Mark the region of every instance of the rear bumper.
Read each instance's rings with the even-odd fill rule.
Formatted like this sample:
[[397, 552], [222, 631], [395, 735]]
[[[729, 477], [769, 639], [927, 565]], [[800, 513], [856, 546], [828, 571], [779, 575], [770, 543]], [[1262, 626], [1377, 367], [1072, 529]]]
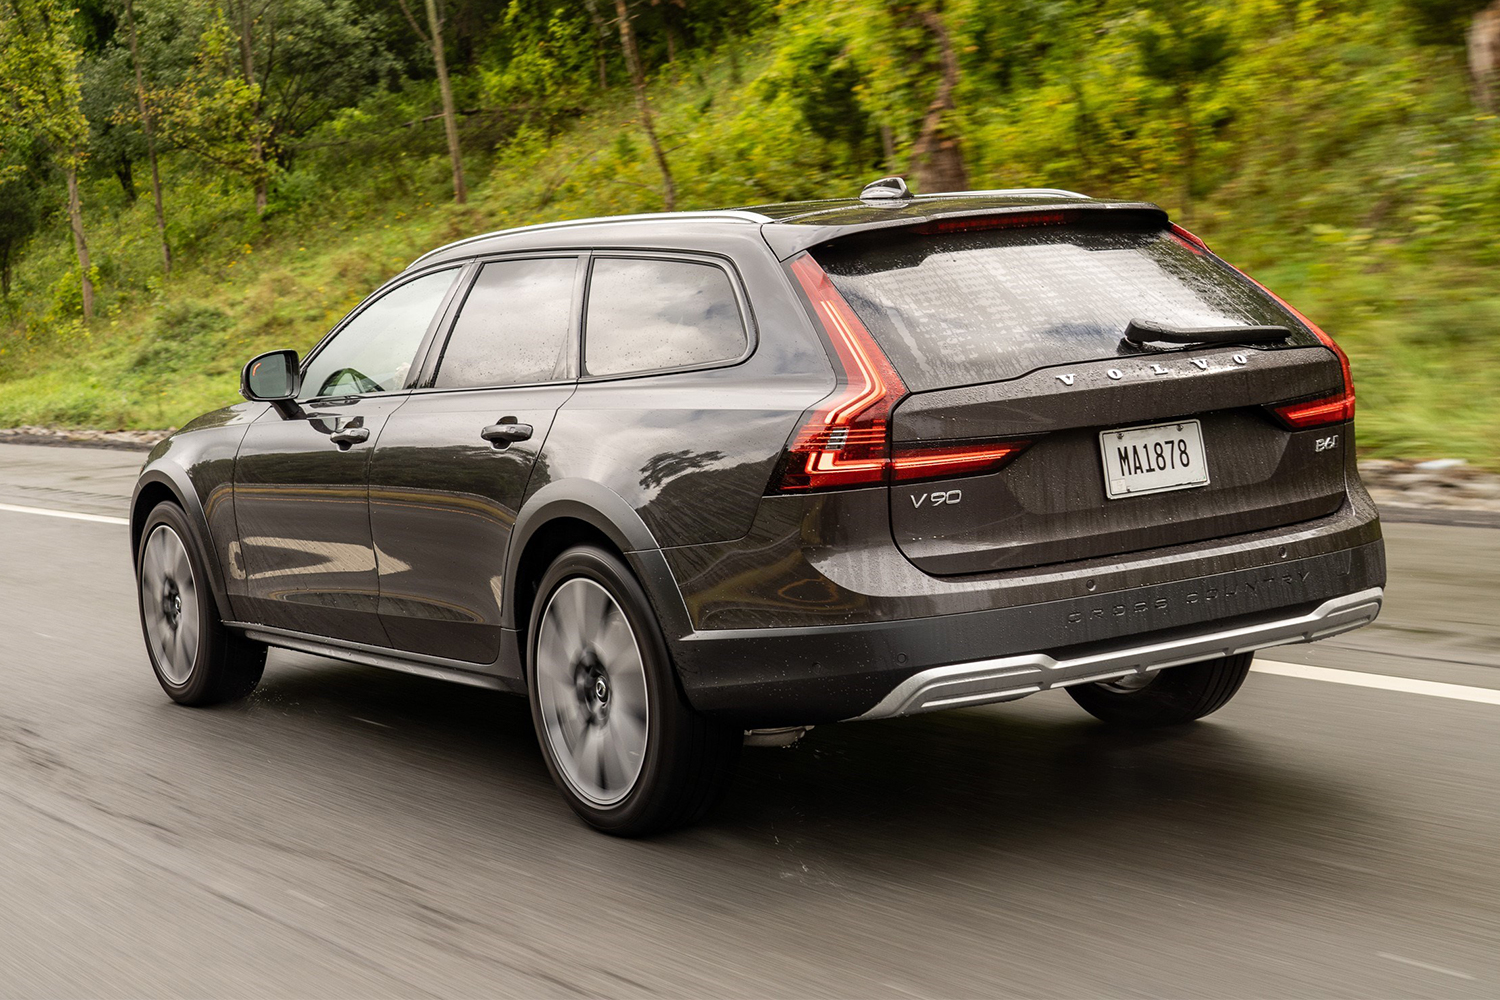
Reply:
[[688, 698], [698, 710], [756, 727], [811, 724], [858, 718], [877, 718], [1020, 697], [1040, 690], [1210, 658], [1230, 652], [1316, 639], [1368, 623], [1378, 613], [1385, 574], [1383, 542], [1378, 540], [1296, 559], [1284, 558], [1261, 566], [1134, 587], [1128, 590], [981, 611], [851, 625], [693, 631], [670, 644]]
[[1116, 679], [1161, 669], [1286, 644], [1314, 641], [1372, 623], [1380, 611], [1384, 589], [1377, 587], [1326, 601], [1307, 614], [1157, 642], [1152, 642], [1059, 660], [1042, 652], [925, 669], [904, 680], [874, 706], [856, 718], [864, 720], [898, 717], [917, 713], [1010, 700], [1045, 690]]

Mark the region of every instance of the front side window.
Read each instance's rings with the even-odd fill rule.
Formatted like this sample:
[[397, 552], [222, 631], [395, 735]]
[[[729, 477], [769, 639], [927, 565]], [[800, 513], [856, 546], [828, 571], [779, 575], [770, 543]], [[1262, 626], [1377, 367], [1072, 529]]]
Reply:
[[545, 382], [567, 377], [570, 358], [570, 326], [577, 267], [576, 257], [495, 261], [483, 265], [460, 310], [439, 365], [434, 383], [438, 387], [486, 387]]
[[458, 270], [451, 268], [424, 275], [392, 289], [368, 305], [333, 337], [309, 362], [303, 378], [302, 399], [330, 396], [362, 395], [403, 389], [418, 349]]
[[728, 273], [716, 265], [679, 260], [604, 257], [594, 260], [589, 288], [585, 332], [586, 369], [590, 375], [611, 375], [695, 366], [733, 360], [743, 355], [748, 341], [743, 319]]

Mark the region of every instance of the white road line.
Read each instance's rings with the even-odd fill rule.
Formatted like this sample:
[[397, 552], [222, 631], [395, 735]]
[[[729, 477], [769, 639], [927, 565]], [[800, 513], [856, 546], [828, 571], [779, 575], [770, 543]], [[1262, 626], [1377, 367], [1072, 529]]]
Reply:
[[1281, 676], [1436, 697], [1500, 706], [1500, 690], [1349, 670], [1273, 661], [1256, 661], [1252, 667], [1253, 671]]
[[0, 510], [14, 512], [66, 518], [101, 523], [128, 525], [128, 519], [119, 517], [98, 515], [76, 512], [16, 505], [0, 503]]
[[[1500, 706], [1500, 690], [1349, 670], [1263, 660], [1254, 662], [1252, 670], [1261, 673], [1411, 694], [1416, 694]], [[0, 510], [66, 518], [108, 524], [129, 525], [125, 518], [0, 503]], [[383, 725], [370, 720], [358, 719], [376, 726]]]
[[1466, 980], [1474, 981], [1475, 977], [1463, 972], [1449, 969], [1389, 953], [1376, 953], [1378, 957], [1430, 971], [1447, 975]]

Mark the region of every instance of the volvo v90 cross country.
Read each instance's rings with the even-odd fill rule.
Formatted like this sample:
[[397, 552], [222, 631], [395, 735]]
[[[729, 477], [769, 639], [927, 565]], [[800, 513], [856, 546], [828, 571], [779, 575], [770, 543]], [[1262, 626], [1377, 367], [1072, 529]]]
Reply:
[[563, 797], [590, 825], [619, 834], [647, 833], [698, 819], [725, 786], [742, 745], [838, 720], [870, 720], [996, 702], [1062, 687], [1099, 720], [1131, 726], [1186, 723], [1224, 706], [1245, 679], [1254, 649], [1329, 636], [1375, 619], [1386, 574], [1378, 516], [1356, 473], [1349, 362], [1328, 335], [1174, 224], [1159, 207], [1043, 189], [914, 196], [889, 178], [846, 200], [557, 223], [479, 236], [431, 251], [373, 293], [306, 356], [274, 351], [245, 366], [242, 402], [194, 420], [152, 451], [134, 495], [130, 526], [146, 645], [159, 684], [179, 703], [202, 704], [246, 696], [260, 679], [269, 645], [526, 694], [542, 752]]

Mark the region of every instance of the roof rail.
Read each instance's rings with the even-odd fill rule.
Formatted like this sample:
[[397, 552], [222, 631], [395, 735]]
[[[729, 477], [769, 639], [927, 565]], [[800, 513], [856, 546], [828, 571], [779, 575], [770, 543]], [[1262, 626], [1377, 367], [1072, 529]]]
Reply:
[[491, 238], [525, 232], [542, 231], [608, 223], [661, 221], [738, 221], [758, 224], [773, 221], [768, 217], [754, 212], [742, 210], [719, 210], [715, 211], [695, 211], [594, 217], [521, 226], [481, 234], [455, 241], [422, 254], [408, 265], [408, 269], [444, 251]]

